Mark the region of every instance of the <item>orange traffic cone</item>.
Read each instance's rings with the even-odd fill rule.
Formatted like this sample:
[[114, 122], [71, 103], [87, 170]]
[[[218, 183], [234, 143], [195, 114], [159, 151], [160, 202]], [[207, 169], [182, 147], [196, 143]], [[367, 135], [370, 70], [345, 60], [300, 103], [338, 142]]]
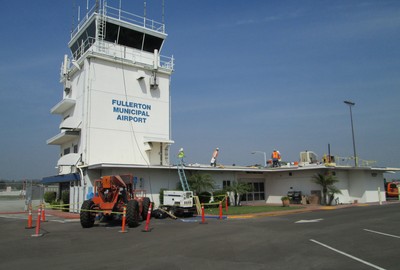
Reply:
[[29, 229], [35, 228], [32, 225], [32, 206], [33, 205], [29, 204], [28, 217], [28, 223], [26, 227], [24, 228]]

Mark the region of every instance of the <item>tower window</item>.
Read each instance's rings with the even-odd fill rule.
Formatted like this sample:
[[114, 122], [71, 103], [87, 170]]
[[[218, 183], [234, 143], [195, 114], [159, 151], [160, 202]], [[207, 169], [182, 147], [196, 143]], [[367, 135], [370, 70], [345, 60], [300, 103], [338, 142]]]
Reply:
[[63, 152], [64, 152], [64, 155], [66, 155], [70, 153], [70, 148], [68, 147], [69, 148], [65, 148]]

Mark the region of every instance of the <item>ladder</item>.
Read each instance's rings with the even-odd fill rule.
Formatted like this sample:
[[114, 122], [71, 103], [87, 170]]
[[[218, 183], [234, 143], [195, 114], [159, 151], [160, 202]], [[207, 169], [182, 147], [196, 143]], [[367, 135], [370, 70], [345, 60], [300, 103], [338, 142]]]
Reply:
[[102, 52], [104, 52], [106, 48], [105, 47], [104, 41], [106, 34], [106, 1], [104, 1], [103, 4], [102, 8], [99, 15], [98, 14], [97, 23], [97, 41], [99, 45], [99, 50]]
[[177, 165], [178, 173], [180, 180], [183, 191], [190, 191], [189, 185], [187, 181], [186, 174], [185, 176], [184, 168], [182, 163], [181, 163]]
[[105, 9], [103, 9], [103, 13], [99, 16], [98, 21], [98, 39], [100, 40], [104, 40], [105, 36], [106, 28], [106, 14]]

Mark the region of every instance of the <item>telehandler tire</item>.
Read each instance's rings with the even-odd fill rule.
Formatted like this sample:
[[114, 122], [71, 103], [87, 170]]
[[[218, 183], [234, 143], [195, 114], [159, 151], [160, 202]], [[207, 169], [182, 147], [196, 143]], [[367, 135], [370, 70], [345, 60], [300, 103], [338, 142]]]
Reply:
[[148, 212], [150, 205], [150, 199], [148, 197], [144, 197], [142, 203], [142, 219], [145, 220], [146, 220]]
[[126, 220], [129, 227], [137, 227], [139, 224], [139, 205], [137, 201], [136, 200], [132, 200], [128, 202], [127, 207]]
[[94, 212], [90, 212], [90, 210], [93, 210], [94, 202], [91, 200], [87, 200], [85, 201], [84, 201], [81, 207], [80, 218], [80, 222], [82, 227], [85, 228], [89, 228], [93, 227], [95, 221], [96, 213]]

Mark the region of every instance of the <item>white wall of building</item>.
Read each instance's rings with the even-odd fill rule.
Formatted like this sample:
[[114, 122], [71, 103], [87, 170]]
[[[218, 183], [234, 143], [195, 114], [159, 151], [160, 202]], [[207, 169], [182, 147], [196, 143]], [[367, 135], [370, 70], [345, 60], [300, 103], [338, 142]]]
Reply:
[[[159, 87], [151, 90], [150, 83], [151, 72], [138, 69], [134, 67], [106, 61], [101, 59], [91, 58], [90, 62], [89, 83], [90, 94], [89, 95], [86, 132], [87, 136], [86, 163], [91, 164], [106, 163], [158, 165], [164, 161], [160, 156], [160, 149], [165, 149], [165, 144], [160, 148], [160, 142], [170, 140], [169, 76], [158, 72]], [[133, 113], [125, 112], [127, 109]], [[137, 80], [143, 75], [143, 79]]]
[[281, 197], [287, 195], [288, 191], [292, 190], [295, 191], [301, 191], [303, 195], [309, 196], [313, 190], [321, 190], [320, 186], [312, 182], [313, 175], [317, 173], [315, 170], [311, 171], [310, 170], [300, 171], [294, 170], [296, 171], [288, 171], [273, 173], [266, 175], [266, 203], [281, 203]]
[[[383, 183], [383, 174], [380, 172], [374, 173], [369, 170], [335, 170], [335, 177], [340, 181], [334, 185], [343, 193], [341, 194], [335, 194], [334, 198], [339, 200], [337, 201], [344, 204], [353, 203], [356, 201], [361, 203], [372, 202], [378, 202], [379, 198], [378, 187], [380, 187], [381, 200], [385, 200], [385, 195]], [[312, 194], [312, 191], [322, 191], [321, 187], [311, 181], [314, 174], [321, 173], [324, 171], [308, 170], [303, 171], [293, 171], [291, 176], [286, 172], [273, 173], [269, 174], [265, 177], [266, 185], [266, 203], [280, 203], [280, 198], [285, 195], [291, 189], [297, 191], [302, 191], [302, 195], [308, 196]]]
[[[222, 189], [223, 185], [223, 181], [236, 181], [248, 183], [264, 183], [265, 191], [265, 200], [261, 201], [245, 202], [241, 204], [256, 203], [281, 204], [281, 197], [287, 195], [288, 190], [301, 191], [303, 195], [309, 196], [314, 191], [322, 191], [321, 187], [311, 181], [313, 175], [320, 173], [324, 173], [328, 170], [298, 170], [292, 171], [290, 176], [289, 171], [261, 173], [245, 173], [238, 171], [224, 171], [211, 169], [209, 170], [185, 170], [187, 178], [196, 173], [203, 174], [209, 174], [215, 182], [216, 190]], [[117, 175], [130, 174], [137, 178], [137, 189], [145, 189], [148, 197], [155, 203], [156, 207], [159, 205], [159, 193], [161, 189], [175, 190], [180, 184], [178, 173], [176, 168], [164, 168], [159, 169], [153, 168], [107, 168], [89, 171], [85, 178], [86, 184], [83, 180], [80, 185], [74, 184], [71, 190], [71, 198], [74, 199], [78, 209], [87, 195], [83, 196], [83, 192], [89, 193], [94, 180], [106, 175]], [[373, 176], [370, 170], [349, 171], [347, 170], [335, 170], [336, 177], [340, 181], [334, 185], [341, 190], [343, 194], [336, 194], [334, 199], [338, 198], [339, 203], [345, 204], [354, 203], [354, 199], [361, 203], [379, 202], [378, 187], [381, 187], [381, 198], [384, 202], [383, 173], [378, 173]]]
[[379, 202], [379, 195], [378, 188], [380, 188], [381, 199], [385, 198], [385, 194], [383, 178], [383, 173], [379, 172], [367, 171], [354, 170], [348, 171], [349, 183], [349, 196], [350, 202], [356, 200], [363, 203], [366, 202]]

